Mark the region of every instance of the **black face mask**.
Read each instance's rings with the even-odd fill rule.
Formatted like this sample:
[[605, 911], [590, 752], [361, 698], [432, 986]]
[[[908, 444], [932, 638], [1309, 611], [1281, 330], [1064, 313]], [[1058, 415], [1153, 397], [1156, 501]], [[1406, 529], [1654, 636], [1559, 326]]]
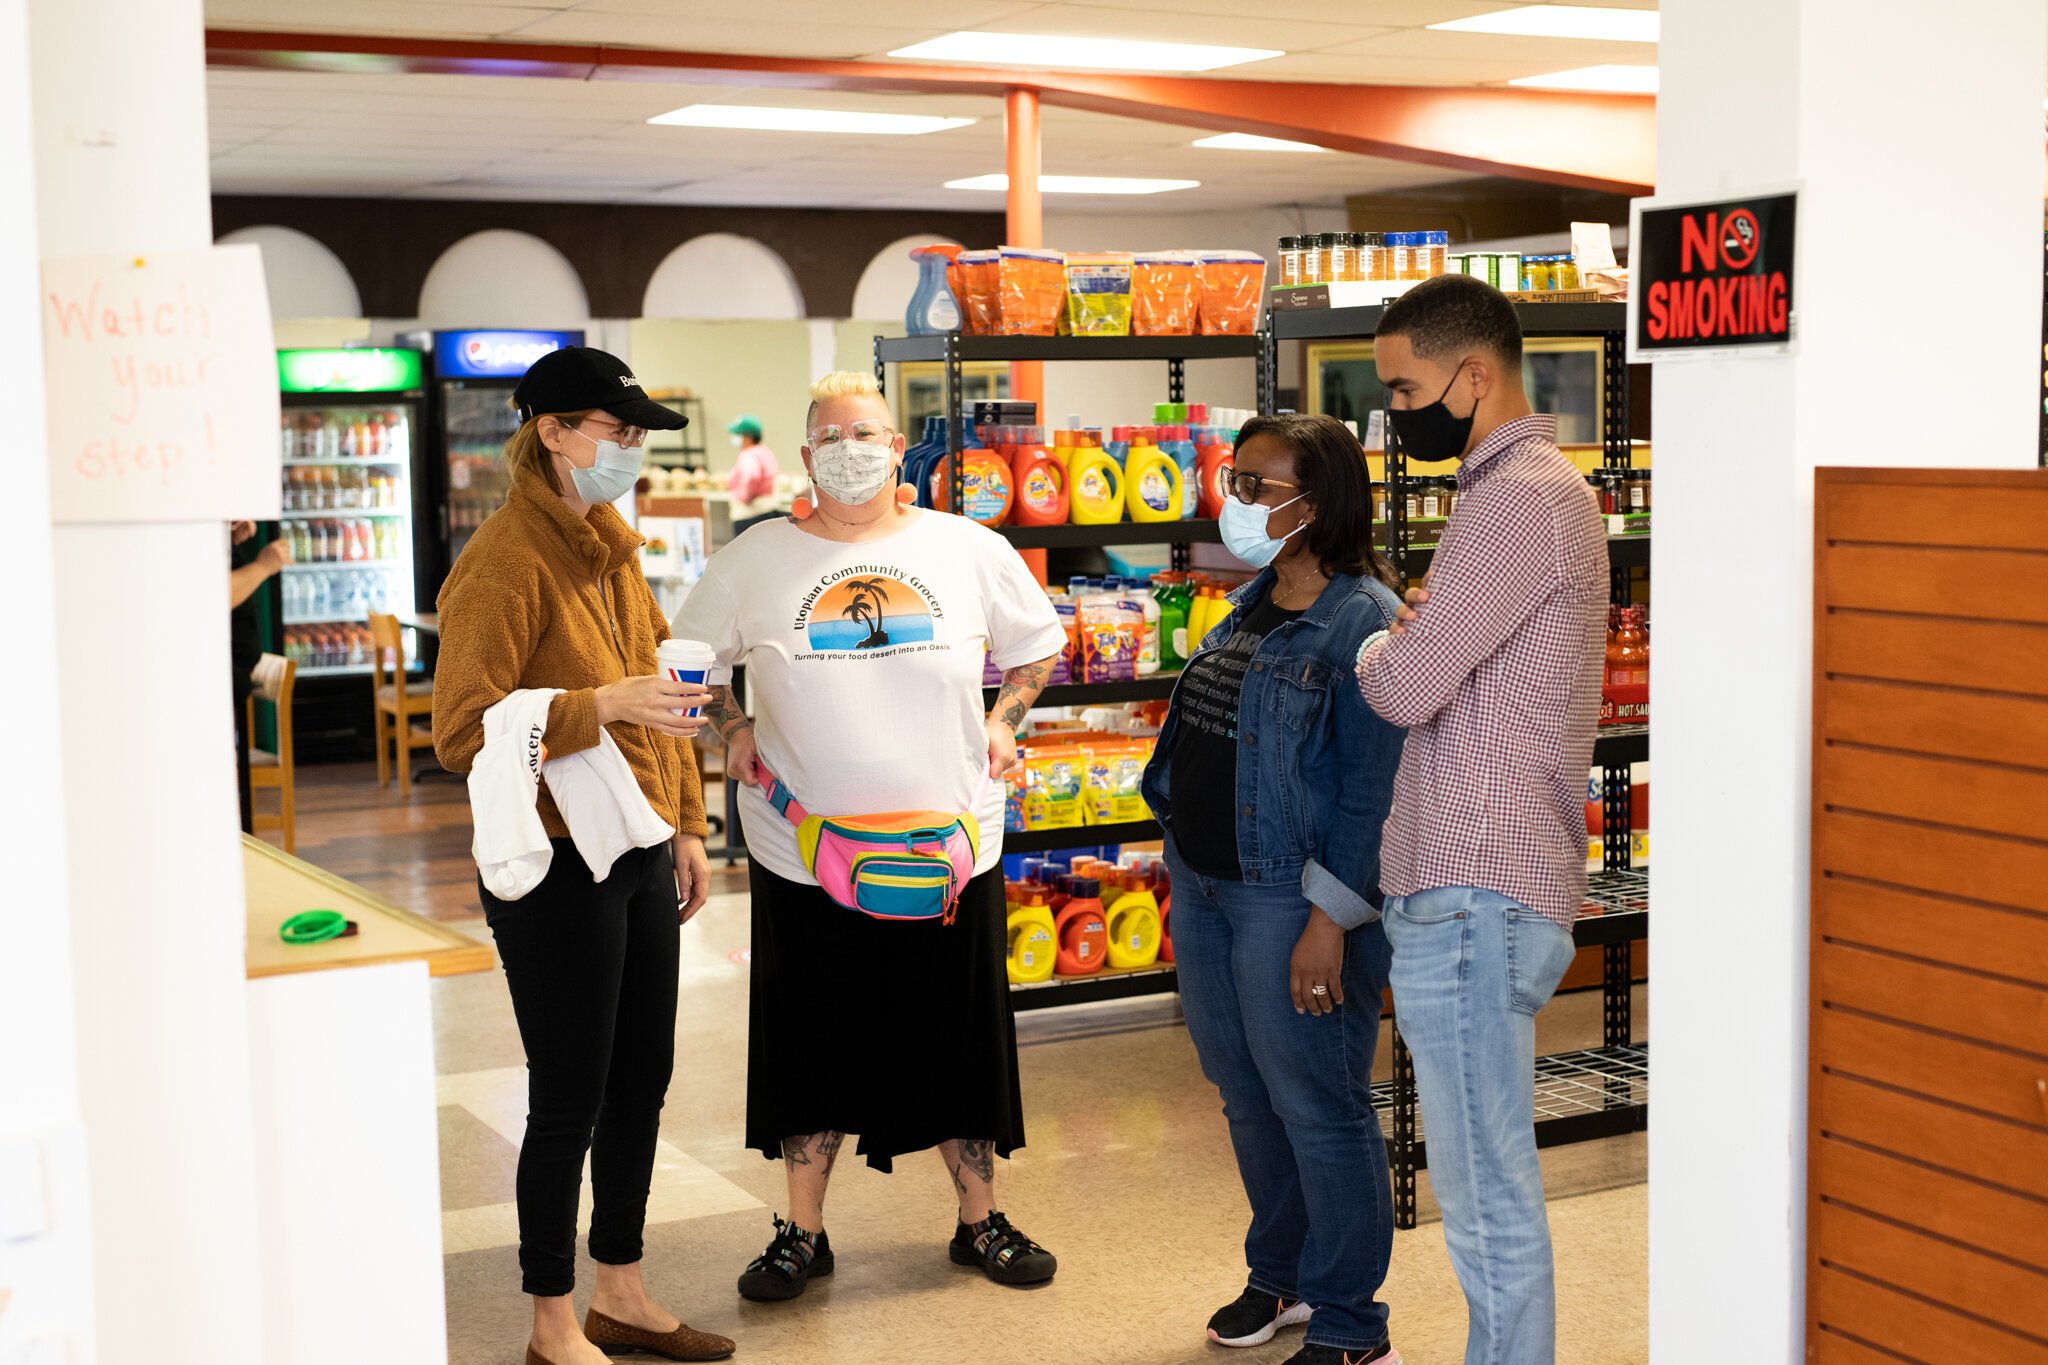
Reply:
[[1462, 365], [1437, 401], [1425, 407], [1406, 410], [1389, 409], [1388, 415], [1403, 452], [1408, 459], [1423, 462], [1442, 462], [1458, 458], [1465, 452], [1476, 417], [1477, 405], [1476, 397], [1472, 413], [1462, 418], [1453, 416], [1444, 401], [1463, 369]]

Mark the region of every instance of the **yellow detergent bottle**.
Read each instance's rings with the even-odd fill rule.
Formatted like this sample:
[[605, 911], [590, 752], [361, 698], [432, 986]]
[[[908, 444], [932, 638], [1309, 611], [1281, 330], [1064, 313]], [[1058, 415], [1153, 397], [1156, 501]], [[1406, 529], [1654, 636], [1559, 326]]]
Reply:
[[1123, 520], [1125, 493], [1125, 478], [1114, 459], [1100, 448], [1075, 447], [1072, 458], [1069, 483], [1070, 517], [1072, 524], [1113, 524]]
[[1049, 980], [1055, 971], [1057, 949], [1056, 922], [1044, 889], [1027, 889], [1022, 892], [1023, 900], [1008, 916], [1008, 979], [1013, 984], [1028, 984]]
[[1111, 969], [1132, 969], [1152, 966], [1158, 959], [1162, 937], [1159, 907], [1153, 891], [1133, 874], [1107, 911], [1109, 934], [1107, 962]]
[[1125, 464], [1126, 505], [1132, 522], [1158, 522], [1180, 519], [1184, 485], [1181, 468], [1175, 459], [1152, 444], [1148, 434], [1142, 434], [1130, 445]]

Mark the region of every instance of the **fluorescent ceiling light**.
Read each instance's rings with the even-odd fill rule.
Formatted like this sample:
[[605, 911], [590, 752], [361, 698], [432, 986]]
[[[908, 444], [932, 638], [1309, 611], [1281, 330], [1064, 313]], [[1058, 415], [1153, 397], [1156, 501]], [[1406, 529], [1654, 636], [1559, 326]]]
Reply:
[[1107, 69], [1127, 71], [1200, 72], [1283, 56], [1282, 50], [1112, 39], [1095, 36], [1070, 36], [961, 31], [889, 52], [892, 57], [1040, 67], [1054, 69]]
[[1310, 143], [1243, 133], [1226, 133], [1197, 140], [1192, 145], [1197, 147], [1236, 150], [1306, 153], [1325, 152], [1329, 149]]
[[653, 125], [752, 130], [893, 135], [920, 135], [973, 124], [975, 119], [833, 110], [697, 103], [647, 119]]
[[1528, 5], [1427, 26], [1434, 30], [1523, 36], [1658, 43], [1661, 20], [1658, 11], [1570, 5]]
[[1644, 94], [1656, 94], [1659, 87], [1659, 70], [1656, 66], [1610, 64], [1593, 66], [1513, 79], [1507, 84], [1527, 88]]
[[[1040, 193], [1057, 194], [1140, 195], [1195, 188], [1202, 184], [1197, 180], [1041, 175], [1038, 182]], [[1007, 174], [997, 173], [945, 182], [946, 189], [1005, 192], [1009, 189]]]

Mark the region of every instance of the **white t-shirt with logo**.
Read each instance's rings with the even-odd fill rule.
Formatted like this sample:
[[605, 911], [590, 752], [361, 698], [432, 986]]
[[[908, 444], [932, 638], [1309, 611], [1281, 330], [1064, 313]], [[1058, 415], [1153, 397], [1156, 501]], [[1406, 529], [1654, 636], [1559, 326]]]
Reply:
[[[673, 622], [674, 636], [706, 642], [718, 655], [709, 682], [727, 684], [735, 666], [745, 665], [760, 758], [813, 815], [856, 816], [908, 810], [967, 811], [987, 765], [987, 743], [982, 688], [985, 652], [1002, 670], [1049, 658], [1065, 648], [1066, 637], [1052, 604], [1017, 552], [1000, 536], [967, 518], [926, 510], [888, 538], [848, 545], [808, 534], [788, 519], [753, 527], [715, 555]], [[741, 787], [741, 813], [749, 855], [786, 880], [816, 884], [803, 867], [793, 827], [755, 788]], [[980, 873], [1000, 860], [1005, 792], [1000, 779], [990, 785], [981, 809]]]

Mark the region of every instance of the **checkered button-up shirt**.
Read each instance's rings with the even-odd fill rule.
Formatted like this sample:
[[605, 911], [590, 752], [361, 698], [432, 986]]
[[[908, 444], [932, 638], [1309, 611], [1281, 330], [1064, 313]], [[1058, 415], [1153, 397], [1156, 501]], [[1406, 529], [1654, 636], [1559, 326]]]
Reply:
[[1410, 895], [1442, 886], [1476, 886], [1507, 896], [1569, 928], [1584, 899], [1587, 843], [1584, 813], [1604, 661], [1608, 566], [1604, 528], [1584, 478], [1555, 446], [1555, 418], [1538, 414], [1510, 421], [1488, 435], [1462, 464], [1459, 502], [1433, 560], [1428, 600], [1404, 634], [1378, 637], [1360, 655], [1357, 674], [1365, 699], [1384, 719], [1409, 731], [1383, 836], [1381, 883], [1389, 895]]

